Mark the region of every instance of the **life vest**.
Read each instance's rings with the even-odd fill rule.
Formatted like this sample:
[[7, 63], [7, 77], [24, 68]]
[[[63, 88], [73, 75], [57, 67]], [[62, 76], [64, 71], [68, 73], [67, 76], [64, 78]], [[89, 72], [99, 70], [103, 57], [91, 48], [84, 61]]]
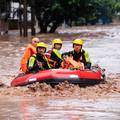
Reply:
[[[28, 69], [30, 70], [31, 68], [32, 71], [36, 71], [36, 72], [40, 70], [49, 69], [51, 68], [49, 64], [48, 59], [47, 60], [46, 56], [40, 57], [38, 60], [38, 57], [35, 53], [33, 56], [32, 55], [28, 61]], [[40, 64], [41, 64], [41, 65], [40, 66]], [[29, 72], [30, 72], [30, 71], [29, 70]]]
[[51, 58], [52, 51], [53, 52], [55, 51], [52, 50], [50, 50], [45, 54], [51, 67], [54, 68], [56, 66], [57, 62]]
[[84, 70], [84, 64], [80, 62], [78, 62], [74, 60], [73, 61], [73, 57], [67, 57], [64, 59], [64, 63], [63, 61], [61, 66], [63, 67], [61, 68], [66, 68], [67, 69], [72, 68]]
[[25, 52], [21, 60], [21, 62], [20, 71], [21, 69], [24, 73], [28, 71], [27, 66], [28, 61], [30, 57], [34, 54], [36, 54], [36, 47], [35, 47], [31, 44], [29, 44], [28, 47], [27, 47]]

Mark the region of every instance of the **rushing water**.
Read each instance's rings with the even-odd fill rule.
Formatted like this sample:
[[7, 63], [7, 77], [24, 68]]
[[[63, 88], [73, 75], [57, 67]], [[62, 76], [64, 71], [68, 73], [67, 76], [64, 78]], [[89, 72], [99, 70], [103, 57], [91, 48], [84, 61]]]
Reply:
[[[120, 37], [118, 34], [118, 36], [110, 38], [111, 37], [103, 38], [102, 37], [102, 41], [99, 37], [99, 39], [94, 39], [90, 41], [86, 41], [84, 46], [85, 50], [89, 53], [91, 60], [93, 64], [98, 64], [102, 67], [105, 68], [107, 73], [120, 73]], [[65, 46], [63, 45], [64, 50], [63, 48], [62, 52], [66, 50], [69, 51], [72, 47], [72, 46], [69, 41], [65, 42]]]
[[[95, 100], [81, 100], [73, 98], [74, 99], [56, 98], [57, 99], [49, 98], [25, 98], [16, 98], [18, 97], [9, 98], [9, 99], [6, 97], [0, 99], [0, 108], [1, 106], [0, 113], [0, 120], [119, 120], [120, 118], [120, 108], [119, 95], [114, 95], [116, 96], [112, 96], [112, 100], [111, 98]], [[117, 106], [116, 104], [117, 102]]]
[[[120, 95], [119, 93], [117, 94], [113, 94], [108, 97], [98, 98], [94, 100], [92, 99], [85, 99], [69, 98], [63, 97], [63, 98], [41, 97], [35, 97], [37, 98], [29, 97], [19, 97], [15, 96], [10, 97], [10, 96], [6, 97], [0, 96], [0, 120], [120, 120]], [[120, 44], [119, 40], [120, 34], [120, 26], [116, 27], [112, 26], [114, 27], [104, 27], [106, 28], [99, 27], [95, 29], [91, 28], [87, 28], [80, 30], [86, 32], [86, 31], [90, 32], [101, 31], [108, 33], [108, 36], [102, 37], [89, 37], [83, 36], [85, 37], [82, 37], [86, 39], [84, 47], [88, 52], [90, 54], [91, 60], [93, 63], [98, 64], [104, 68], [106, 69], [106, 73], [120, 73]], [[12, 78], [12, 77], [18, 73], [20, 59], [24, 51], [25, 47], [28, 43], [23, 41], [15, 38], [17, 40], [16, 43], [13, 36], [13, 39], [9, 38], [6, 41], [5, 39], [0, 41], [0, 57], [1, 55], [0, 64], [0, 74], [1, 78], [0, 79], [5, 82], [4, 83], [9, 85]], [[70, 41], [64, 41], [63, 48], [60, 52], [71, 50], [72, 44]], [[64, 39], [69, 39], [69, 33], [66, 38], [66, 35]], [[61, 31], [64, 32], [70, 32], [70, 30], [68, 31]], [[47, 36], [42, 37], [40, 38], [42, 39]], [[75, 31], [74, 29], [73, 32]]]

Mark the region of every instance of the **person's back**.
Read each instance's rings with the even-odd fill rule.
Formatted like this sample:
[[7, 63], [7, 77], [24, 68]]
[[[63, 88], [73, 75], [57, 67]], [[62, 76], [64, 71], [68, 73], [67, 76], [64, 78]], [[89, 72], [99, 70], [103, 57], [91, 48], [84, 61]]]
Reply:
[[32, 41], [32, 43], [28, 45], [21, 60], [21, 63], [20, 70], [25, 73], [28, 71], [27, 68], [27, 64], [30, 57], [34, 54], [36, 54], [36, 44], [39, 43], [39, 38], [33, 38]]
[[61, 50], [62, 44], [62, 40], [60, 39], [54, 39], [52, 42], [52, 49], [47, 52], [47, 56], [50, 64], [52, 68], [59, 68], [61, 66], [62, 60], [61, 54], [59, 52], [60, 48]]

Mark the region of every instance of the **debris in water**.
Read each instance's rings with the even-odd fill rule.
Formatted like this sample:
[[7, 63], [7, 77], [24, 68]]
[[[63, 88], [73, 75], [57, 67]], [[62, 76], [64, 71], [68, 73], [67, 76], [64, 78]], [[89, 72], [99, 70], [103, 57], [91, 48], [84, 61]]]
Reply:
[[9, 86], [4, 87], [0, 87], [0, 95], [15, 96], [36, 96], [40, 97], [44, 96], [49, 97], [47, 96], [58, 97], [65, 97], [82, 98], [96, 98], [101, 97], [114, 93], [120, 93], [120, 84], [118, 84], [120, 81], [120, 75], [116, 75], [116, 78], [115, 75], [109, 75], [111, 76], [107, 78], [107, 82], [103, 83], [105, 84], [100, 84], [93, 86], [81, 87], [78, 85], [70, 84], [66, 81], [57, 85], [56, 84], [53, 88], [52, 86], [45, 83], [36, 83], [32, 84], [22, 87], [7, 87]]

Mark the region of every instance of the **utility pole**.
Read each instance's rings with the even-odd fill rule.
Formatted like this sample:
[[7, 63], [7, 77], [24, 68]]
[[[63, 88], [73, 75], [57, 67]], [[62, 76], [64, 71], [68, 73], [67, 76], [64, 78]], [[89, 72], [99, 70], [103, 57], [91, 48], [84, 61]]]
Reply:
[[23, 25], [24, 33], [24, 37], [27, 37], [28, 36], [27, 27], [27, 0], [24, 0], [23, 4], [24, 8], [23, 19]]

